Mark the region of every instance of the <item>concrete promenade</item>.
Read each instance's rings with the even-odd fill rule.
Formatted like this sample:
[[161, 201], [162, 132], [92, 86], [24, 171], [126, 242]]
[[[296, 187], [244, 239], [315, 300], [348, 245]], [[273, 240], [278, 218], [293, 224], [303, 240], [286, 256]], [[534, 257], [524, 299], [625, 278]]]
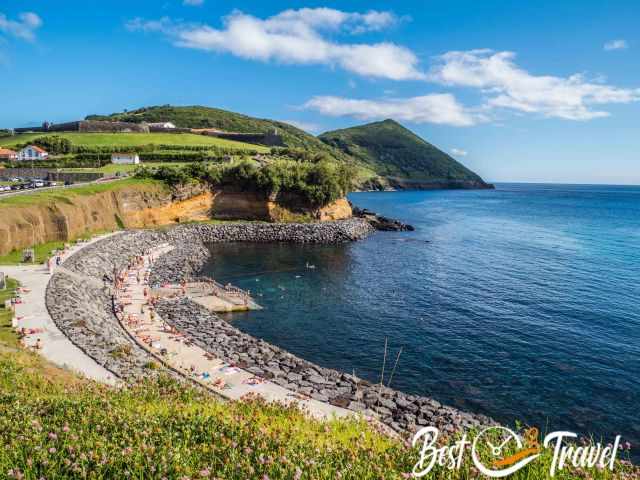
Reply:
[[[58, 328], [51, 318], [46, 307], [45, 298], [47, 285], [51, 276], [46, 265], [37, 265], [0, 266], [0, 270], [10, 277], [19, 281], [21, 286], [20, 297], [22, 302], [16, 305], [16, 320], [17, 328], [23, 328], [36, 333], [29, 334], [22, 340], [26, 348], [34, 348], [40, 339], [40, 346], [39, 353], [50, 362], [58, 366], [71, 370], [88, 378], [112, 385], [116, 384], [117, 380], [112, 373], [101, 366], [72, 343]], [[108, 234], [93, 238], [92, 240], [75, 245], [66, 251], [65, 258], [86, 246], [113, 234]]]

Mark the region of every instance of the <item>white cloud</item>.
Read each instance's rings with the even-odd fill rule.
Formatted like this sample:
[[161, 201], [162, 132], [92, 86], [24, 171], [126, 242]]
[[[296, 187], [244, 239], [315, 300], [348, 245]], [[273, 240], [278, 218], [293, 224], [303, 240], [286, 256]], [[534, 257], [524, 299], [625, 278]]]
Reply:
[[456, 148], [452, 148], [451, 151], [452, 154], [456, 156], [463, 157], [468, 155], [468, 152], [465, 150]]
[[218, 29], [205, 25], [177, 23], [165, 18], [154, 21], [135, 19], [126, 24], [129, 30], [158, 31], [167, 34], [177, 46], [215, 52], [228, 53], [241, 58], [265, 62], [276, 62], [284, 64], [335, 66], [362, 76], [383, 78], [395, 80], [417, 80], [427, 78], [418, 68], [419, 60], [411, 50], [390, 42], [372, 43], [339, 43], [329, 38], [330, 33], [335, 36], [380, 31], [400, 21], [393, 13], [372, 11], [364, 13], [353, 13], [327, 8], [305, 8], [297, 10], [286, 10], [274, 16], [262, 19], [236, 11], [223, 19], [224, 28]]
[[615, 39], [617, 40], [612, 40], [605, 43], [603, 47], [605, 51], [622, 50], [627, 49], [628, 47], [628, 43], [623, 39]]
[[538, 113], [544, 116], [575, 120], [589, 120], [594, 118], [610, 116], [608, 112], [592, 108], [594, 106], [618, 103], [628, 103], [640, 100], [640, 89], [627, 89], [587, 80], [580, 74], [575, 74], [568, 77], [542, 76], [535, 76], [520, 68], [514, 62], [515, 56], [514, 52], [495, 52], [488, 50], [474, 50], [470, 51], [453, 51], [436, 58], [438, 63], [429, 72], [429, 79], [443, 85], [479, 88], [486, 97], [485, 109], [505, 108], [528, 113]]
[[472, 113], [459, 104], [452, 94], [430, 94], [422, 96], [407, 98], [384, 99], [380, 100], [352, 99], [333, 96], [316, 96], [304, 104], [304, 108], [312, 109], [329, 116], [350, 116], [365, 120], [372, 120], [388, 118], [416, 123], [430, 123], [455, 126], [470, 126], [485, 120], [482, 116]]
[[183, 5], [188, 6], [200, 6], [204, 4], [204, 0], [183, 0]]
[[295, 120], [289, 120], [282, 120], [283, 122], [294, 126], [300, 129], [310, 133], [316, 133], [322, 130], [321, 126], [315, 123]]
[[36, 14], [32, 12], [23, 12], [18, 15], [18, 20], [9, 20], [5, 14], [0, 13], [0, 32], [28, 41], [35, 41], [35, 32], [43, 23], [40, 17]]

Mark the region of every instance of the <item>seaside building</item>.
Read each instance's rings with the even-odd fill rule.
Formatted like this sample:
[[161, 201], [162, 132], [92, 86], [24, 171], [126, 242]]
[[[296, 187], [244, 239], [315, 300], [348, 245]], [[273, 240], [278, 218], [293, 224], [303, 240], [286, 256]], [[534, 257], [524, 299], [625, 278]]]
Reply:
[[42, 160], [47, 159], [49, 155], [47, 151], [37, 146], [33, 145], [29, 145], [18, 152], [17, 158], [19, 161]]
[[9, 149], [4, 148], [0, 148], [0, 160], [6, 160], [10, 161], [17, 160], [18, 156], [17, 152], [14, 151]]
[[111, 162], [114, 164], [140, 164], [140, 159], [138, 153], [113, 153], [111, 157]]

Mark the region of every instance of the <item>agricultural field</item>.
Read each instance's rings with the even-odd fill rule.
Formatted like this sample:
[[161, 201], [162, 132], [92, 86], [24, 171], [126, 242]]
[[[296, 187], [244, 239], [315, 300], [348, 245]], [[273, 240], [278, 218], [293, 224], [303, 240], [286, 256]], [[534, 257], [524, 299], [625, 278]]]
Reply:
[[127, 147], [145, 145], [172, 145], [195, 146], [208, 146], [244, 150], [254, 150], [267, 153], [269, 148], [257, 145], [201, 135], [185, 133], [91, 133], [69, 132], [40, 132], [34, 133], [19, 134], [14, 136], [0, 137], [0, 146], [9, 148], [16, 145], [27, 143], [39, 137], [48, 136], [58, 136], [70, 140], [74, 145], [91, 146], [97, 147], [102, 146], [118, 146]]
[[98, 172], [112, 175], [118, 173], [133, 173], [138, 167], [142, 166], [154, 168], [162, 166], [170, 166], [174, 168], [179, 168], [189, 164], [189, 162], [141, 162], [141, 164], [137, 165], [108, 164], [98, 168], [62, 168], [61, 172]]

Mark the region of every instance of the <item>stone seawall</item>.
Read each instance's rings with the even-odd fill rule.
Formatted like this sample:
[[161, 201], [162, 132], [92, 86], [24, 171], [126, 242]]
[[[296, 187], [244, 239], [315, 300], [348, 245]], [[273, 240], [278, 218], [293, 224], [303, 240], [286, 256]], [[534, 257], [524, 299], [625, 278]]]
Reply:
[[[164, 243], [174, 245], [179, 254], [161, 257], [164, 266], [161, 270], [169, 269], [175, 279], [182, 278], [181, 271], [192, 272], [206, 261], [207, 250], [204, 243], [219, 241], [246, 241], [328, 242], [332, 243], [363, 238], [372, 231], [367, 223], [355, 218], [345, 221], [310, 224], [240, 224], [218, 225], [199, 224], [185, 225], [159, 230], [145, 230], [124, 232], [89, 245], [67, 259], [51, 278], [46, 292], [46, 303], [51, 317], [61, 331], [84, 352], [117, 376], [124, 379], [133, 379], [155, 373], [144, 367], [152, 358], [142, 349], [135, 344], [121, 327], [113, 312], [111, 294], [108, 286], [113, 284], [115, 271], [124, 270], [131, 258]], [[189, 262], [193, 262], [193, 269], [189, 269]], [[167, 280], [172, 275], [163, 275]]]

